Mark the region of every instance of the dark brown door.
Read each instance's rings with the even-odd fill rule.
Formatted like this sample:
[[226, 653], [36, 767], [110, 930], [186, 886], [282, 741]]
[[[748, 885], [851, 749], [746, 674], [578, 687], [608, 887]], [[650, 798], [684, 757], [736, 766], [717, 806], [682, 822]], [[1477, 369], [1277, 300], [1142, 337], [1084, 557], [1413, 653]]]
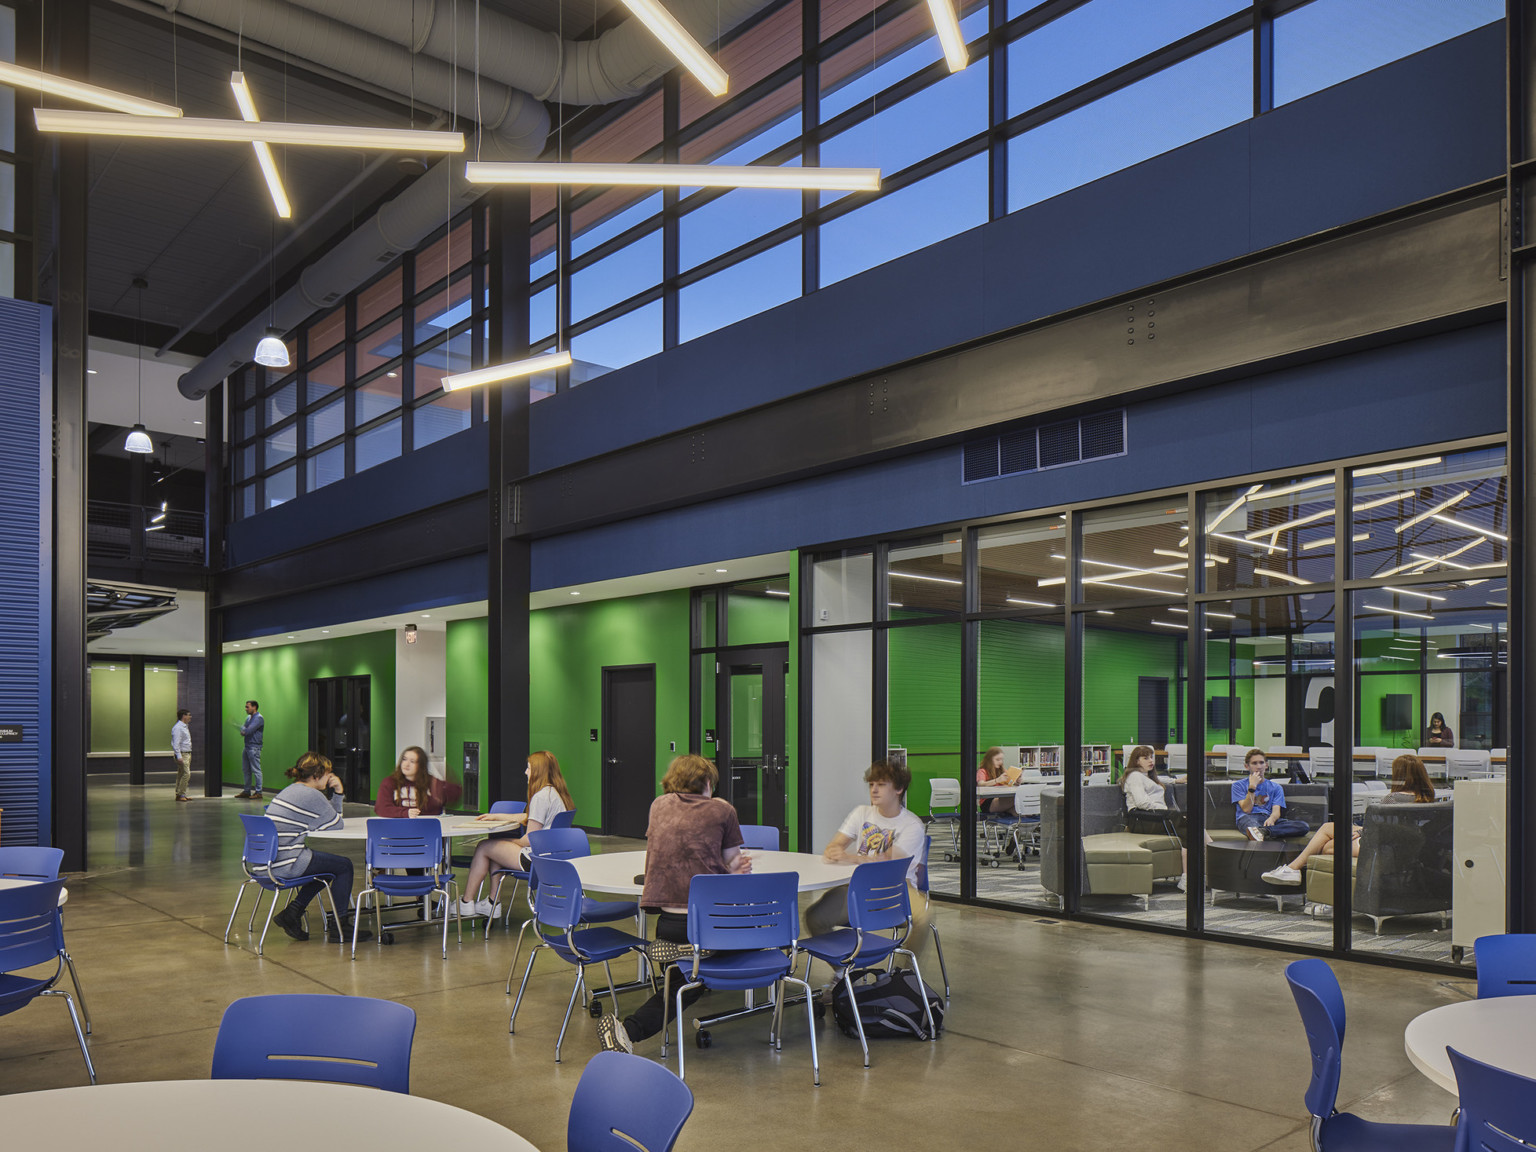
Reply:
[[647, 830], [650, 805], [657, 794], [655, 718], [656, 710], [655, 665], [606, 667], [602, 671], [602, 721], [601, 742], [603, 770], [603, 810], [601, 814], [602, 829], [610, 835], [643, 838]]

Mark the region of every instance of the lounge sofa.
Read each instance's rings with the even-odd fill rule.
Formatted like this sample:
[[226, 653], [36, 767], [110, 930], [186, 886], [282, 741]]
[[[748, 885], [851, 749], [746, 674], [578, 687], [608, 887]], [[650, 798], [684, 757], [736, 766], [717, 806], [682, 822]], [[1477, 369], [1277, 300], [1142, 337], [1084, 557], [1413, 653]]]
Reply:
[[[1118, 787], [1083, 788], [1081, 860], [1085, 895], [1139, 895], [1144, 899], [1152, 893], [1154, 880], [1178, 878], [1183, 868], [1179, 841], [1172, 836], [1127, 831], [1123, 795]], [[1053, 785], [1041, 792], [1041, 883], [1049, 891], [1062, 896], [1065, 891], [1065, 868], [1066, 828], [1062, 787]]]
[[[1444, 922], [1452, 906], [1454, 800], [1426, 804], [1369, 804], [1365, 810], [1359, 856], [1353, 864], [1352, 913], [1370, 917], [1378, 934], [1384, 921], [1393, 916], [1440, 913]], [[1304, 893], [1309, 904], [1332, 906], [1334, 894], [1334, 857], [1316, 856], [1307, 861]]]

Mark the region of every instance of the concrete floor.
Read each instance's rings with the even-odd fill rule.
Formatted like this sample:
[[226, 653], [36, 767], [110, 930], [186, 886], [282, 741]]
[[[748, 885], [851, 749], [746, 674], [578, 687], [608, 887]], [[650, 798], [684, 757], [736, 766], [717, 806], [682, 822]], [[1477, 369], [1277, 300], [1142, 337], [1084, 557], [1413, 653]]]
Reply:
[[[822, 1087], [812, 1088], [803, 1014], [789, 1015], [783, 1052], [772, 1054], [757, 1023], [720, 1026], [709, 1052], [690, 1048], [688, 1066], [697, 1106], [677, 1145], [682, 1152], [740, 1145], [745, 1133], [768, 1132], [780, 1148], [812, 1148], [832, 1139], [899, 1149], [1007, 1142], [1062, 1149], [1307, 1149], [1302, 1096], [1309, 1069], [1304, 1037], [1282, 973], [1288, 957], [1255, 949], [936, 904], [955, 995], [945, 1035], [935, 1044], [891, 1040], [875, 1044], [871, 1069], [863, 1070], [857, 1044], [821, 1021]], [[240, 813], [256, 807], [230, 798], [175, 805], [169, 787], [132, 788], [109, 779], [90, 786], [90, 872], [70, 878], [66, 930], [95, 1021], [91, 1049], [102, 1082], [205, 1077], [221, 1012], [237, 996], [268, 993], [327, 992], [395, 998], [418, 1011], [412, 1091], [484, 1114], [518, 1131], [545, 1152], [563, 1149], [568, 1106], [583, 1065], [598, 1048], [590, 1019], [574, 1016], [561, 1065], [553, 1062], [553, 1042], [570, 988], [571, 969], [544, 956], [530, 983], [515, 1037], [506, 1032], [510, 1000], [503, 991], [513, 940], [502, 931], [452, 942], [446, 963], [423, 932], [402, 932], [393, 947], [362, 947], [354, 964], [338, 946], [292, 942], [275, 928], [260, 959], [240, 927], [226, 947], [221, 938], [239, 875]], [[1374, 966], [1339, 964], [1351, 1019], [1340, 1106], [1377, 1120], [1444, 1122], [1456, 1101], [1413, 1070], [1402, 1050], [1402, 1029], [1420, 1011], [1472, 995], [1471, 983]], [[83, 1084], [84, 1070], [63, 1005], [42, 1001], [0, 1022], [0, 1093]], [[938, 979], [930, 947], [922, 956]]]

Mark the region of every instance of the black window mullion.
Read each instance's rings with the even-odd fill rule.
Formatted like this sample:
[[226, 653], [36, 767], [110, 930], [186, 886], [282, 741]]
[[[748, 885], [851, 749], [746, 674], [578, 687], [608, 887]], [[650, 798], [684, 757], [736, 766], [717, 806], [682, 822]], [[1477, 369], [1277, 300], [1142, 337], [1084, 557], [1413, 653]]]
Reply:
[[[820, 122], [819, 84], [821, 53], [819, 46], [820, 18], [820, 0], [803, 0], [802, 8], [801, 45], [803, 62], [801, 103], [802, 109], [801, 163], [804, 168], [819, 166], [819, 137], [817, 133]], [[805, 189], [802, 194], [802, 295], [808, 295], [819, 289], [819, 228], [814, 215], [819, 205], [819, 192]]]
[[[663, 289], [662, 336], [664, 349], [675, 347], [680, 341], [680, 308], [677, 281], [680, 265], [680, 230], [678, 208], [681, 190], [678, 186], [663, 189], [662, 229], [663, 239], [662, 275]], [[675, 164], [679, 159], [678, 128], [680, 113], [680, 83], [678, 70], [674, 69], [668, 73], [663, 86], [663, 115], [664, 137], [662, 156], [664, 163]]]
[[1008, 172], [1006, 138], [1000, 128], [1007, 118], [1008, 73], [1006, 48], [998, 31], [1007, 18], [1007, 0], [989, 0], [989, 37], [986, 63], [990, 70], [989, 77], [988, 153], [989, 157], [989, 219], [999, 219], [1008, 214]]

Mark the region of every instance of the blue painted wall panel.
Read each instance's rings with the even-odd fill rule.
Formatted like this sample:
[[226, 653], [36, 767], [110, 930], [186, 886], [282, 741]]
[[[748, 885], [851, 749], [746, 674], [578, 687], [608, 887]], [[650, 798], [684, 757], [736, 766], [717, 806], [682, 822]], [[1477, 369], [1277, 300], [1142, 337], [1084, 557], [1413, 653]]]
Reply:
[[326, 540], [357, 529], [485, 490], [487, 475], [488, 428], [481, 424], [252, 517], [232, 524], [228, 530], [228, 563], [232, 566], [246, 564]]
[[963, 486], [958, 445], [536, 542], [533, 551], [533, 588], [540, 589], [905, 530], [952, 521], [1128, 494], [1434, 442], [1502, 432], [1504, 421], [1504, 337], [1502, 324], [1488, 324], [1196, 390], [1142, 400], [1129, 406], [1127, 456]]
[[[0, 599], [6, 607], [7, 627], [0, 631], [0, 724], [21, 726], [21, 741], [0, 743], [0, 841], [7, 845], [49, 844], [52, 838], [52, 502], [51, 479], [52, 427], [51, 314], [45, 307], [8, 298], [0, 298], [0, 446], [5, 465], [0, 471]], [[83, 764], [71, 768], [83, 773]]]
[[482, 553], [435, 563], [400, 572], [361, 578], [345, 586], [298, 594], [275, 601], [232, 608], [225, 615], [225, 639], [236, 640], [391, 615], [486, 599], [487, 558]]

